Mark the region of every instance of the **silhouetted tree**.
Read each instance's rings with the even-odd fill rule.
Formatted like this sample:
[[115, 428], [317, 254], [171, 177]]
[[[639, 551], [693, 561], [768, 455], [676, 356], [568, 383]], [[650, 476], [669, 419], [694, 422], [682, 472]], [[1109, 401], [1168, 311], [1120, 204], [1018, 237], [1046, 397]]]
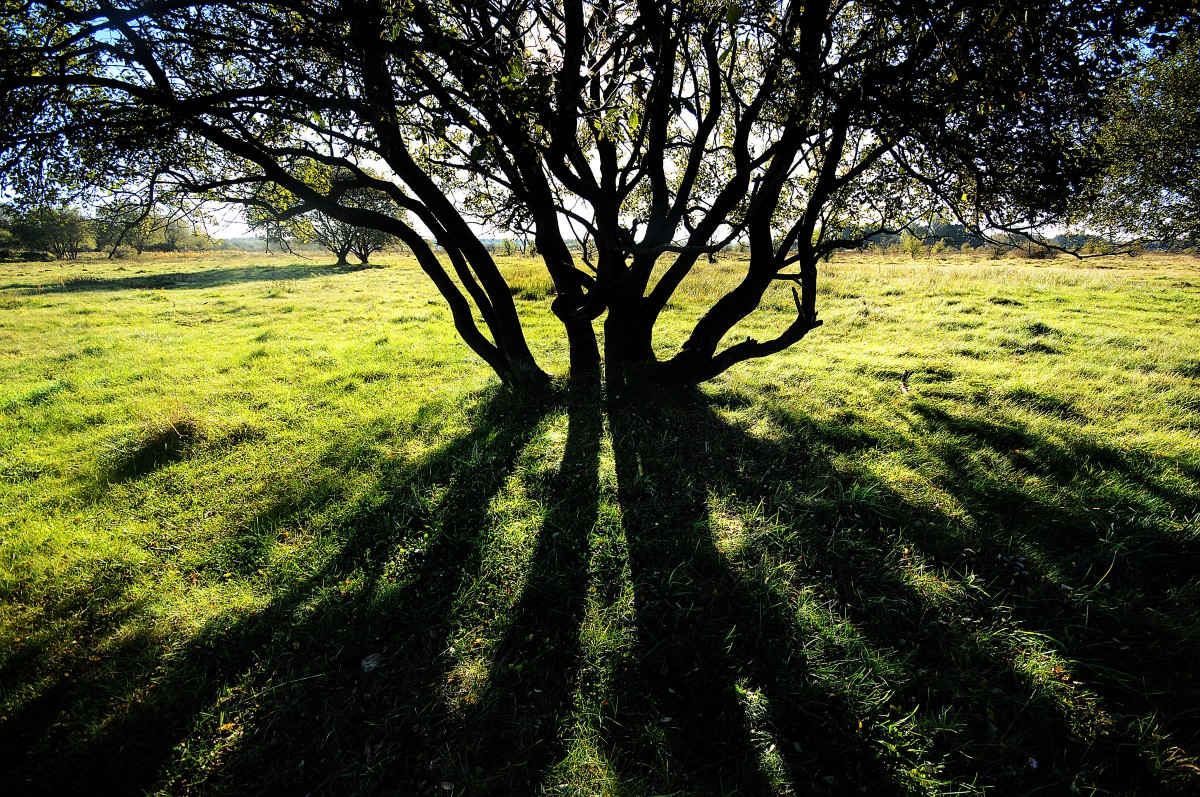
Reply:
[[[0, 83], [7, 114], [0, 125], [4, 183], [25, 191], [48, 181], [135, 181], [148, 172], [211, 198], [253, 205], [270, 193], [278, 219], [319, 211], [344, 223], [388, 232], [405, 243], [448, 303], [461, 337], [508, 383], [527, 386], [547, 379], [531, 353], [507, 282], [476, 229], [533, 230], [533, 243], [556, 287], [551, 308], [564, 327], [573, 373], [595, 372], [601, 362], [594, 322], [605, 314], [603, 360], [611, 387], [642, 379], [696, 383], [741, 361], [780, 352], [817, 326], [817, 264], [828, 253], [938, 214], [974, 229], [1029, 230], [1066, 212], [1069, 198], [1098, 167], [1090, 141], [1111, 83], [1154, 25], [1166, 32], [1183, 2], [1093, 4], [1068, 0], [898, 0], [840, 3], [596, 0], [397, 3], [393, 0], [143, 3], [88, 0], [69, 4], [37, 0], [4, 7]], [[675, 353], [654, 350], [655, 324], [685, 277], [728, 243], [745, 240], [749, 255], [733, 288], [714, 299]], [[795, 316], [761, 342], [732, 333], [774, 287], [791, 285]], [[356, 207], [350, 198], [357, 189], [376, 191], [391, 200], [387, 209]], [[573, 258], [570, 240], [589, 240], [587, 261]], [[422, 239], [432, 234], [443, 258]]]

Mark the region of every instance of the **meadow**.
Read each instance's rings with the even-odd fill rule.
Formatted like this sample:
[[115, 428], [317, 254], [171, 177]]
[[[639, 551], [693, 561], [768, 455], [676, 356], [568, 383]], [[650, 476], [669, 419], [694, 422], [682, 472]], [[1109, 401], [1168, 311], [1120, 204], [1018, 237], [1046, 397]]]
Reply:
[[[818, 309], [826, 324], [781, 356], [745, 364], [695, 390], [648, 390], [616, 402], [563, 383], [542, 397], [510, 395], [454, 334], [447, 309], [409, 258], [382, 256], [380, 266], [341, 268], [291, 255], [216, 254], [0, 265], [0, 794], [337, 795], [1200, 794], [1200, 260], [1186, 256], [1042, 260], [845, 255], [823, 266]], [[540, 362], [562, 374], [566, 357], [535, 260], [503, 259]], [[727, 259], [686, 282], [660, 326], [664, 354], [739, 265]], [[738, 334], [786, 324], [792, 299], [781, 290]]]

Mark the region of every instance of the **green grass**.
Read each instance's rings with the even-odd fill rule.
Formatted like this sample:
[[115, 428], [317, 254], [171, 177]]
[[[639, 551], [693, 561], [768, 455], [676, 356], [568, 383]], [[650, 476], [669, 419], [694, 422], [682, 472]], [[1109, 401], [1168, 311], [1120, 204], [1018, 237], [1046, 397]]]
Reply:
[[[1200, 689], [1195, 672], [1200, 645], [1200, 262], [1190, 258], [890, 261], [851, 255], [825, 265], [818, 310], [827, 323], [782, 356], [742, 365], [704, 388], [613, 403], [565, 387], [539, 403], [512, 397], [454, 335], [448, 312], [409, 260], [358, 270], [285, 256], [234, 256], [0, 265], [0, 793], [9, 794], [679, 794], [1191, 794], [1200, 789]], [[504, 260], [539, 360], [560, 373], [566, 366], [546, 283], [527, 259]], [[739, 264], [724, 260], [685, 282], [655, 341], [665, 354]], [[792, 297], [783, 289], [735, 333], [759, 337], [786, 322]]]

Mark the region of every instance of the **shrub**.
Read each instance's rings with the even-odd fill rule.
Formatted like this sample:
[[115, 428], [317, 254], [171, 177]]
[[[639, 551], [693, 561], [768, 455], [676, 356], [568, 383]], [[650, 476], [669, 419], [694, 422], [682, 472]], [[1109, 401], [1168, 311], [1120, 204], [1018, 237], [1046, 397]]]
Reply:
[[916, 259], [917, 255], [922, 253], [924, 249], [924, 245], [921, 239], [910, 232], [906, 230], [902, 233], [899, 245], [901, 251], [909, 255], [911, 259]]
[[1087, 241], [1083, 246], [1080, 251], [1085, 254], [1097, 254], [1095, 255], [1111, 254], [1112, 248], [1105, 242], [1095, 239]]
[[1038, 246], [1033, 248], [1025, 250], [1024, 254], [1027, 259], [1042, 260], [1049, 259], [1053, 259], [1057, 257], [1057, 252], [1049, 248], [1042, 246]]

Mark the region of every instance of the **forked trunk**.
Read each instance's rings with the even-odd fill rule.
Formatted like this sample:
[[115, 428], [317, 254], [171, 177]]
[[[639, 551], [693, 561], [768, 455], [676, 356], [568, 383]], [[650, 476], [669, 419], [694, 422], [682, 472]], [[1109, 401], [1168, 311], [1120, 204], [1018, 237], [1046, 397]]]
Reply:
[[655, 360], [652, 348], [651, 328], [645, 321], [644, 313], [637, 304], [623, 303], [610, 308], [604, 324], [604, 368], [606, 389], [610, 394], [617, 395], [630, 389], [639, 383], [655, 378], [654, 368]]

